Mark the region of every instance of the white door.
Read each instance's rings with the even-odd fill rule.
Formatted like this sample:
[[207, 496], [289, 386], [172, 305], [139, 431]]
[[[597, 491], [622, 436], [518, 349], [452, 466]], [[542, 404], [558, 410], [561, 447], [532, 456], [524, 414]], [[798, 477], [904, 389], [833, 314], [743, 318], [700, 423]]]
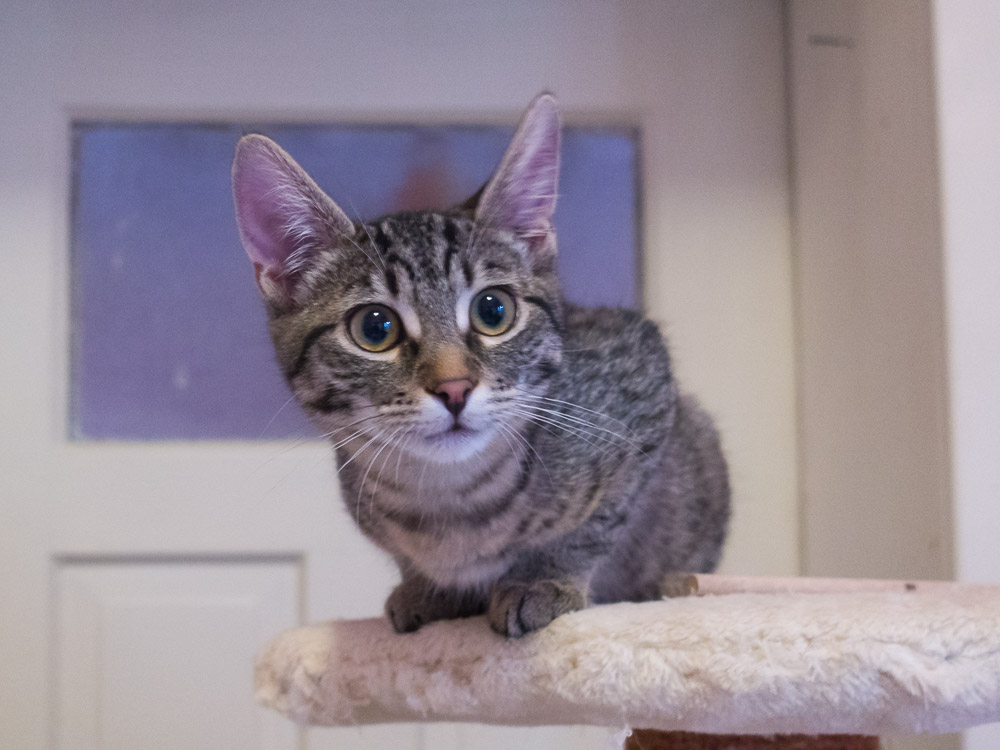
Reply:
[[[68, 262], [71, 161], [69, 129], [73, 119], [228, 121], [445, 120], [459, 112], [511, 119], [535, 92], [553, 86], [583, 111], [632, 113], [656, 148], [647, 161], [646, 235], [662, 246], [701, 248], [673, 263], [647, 262], [647, 305], [659, 316], [669, 313], [676, 340], [706, 343], [686, 348], [688, 373], [700, 374], [707, 403], [729, 420], [733, 462], [754, 512], [739, 517], [730, 552], [745, 571], [791, 572], [796, 538], [753, 554], [753, 526], [794, 528], [794, 451], [791, 394], [769, 386], [791, 378], [790, 294], [778, 306], [734, 306], [731, 300], [754, 299], [752, 287], [785, 289], [786, 258], [783, 139], [766, 135], [780, 129], [780, 16], [777, 3], [704, 7], [595, 2], [421, 3], [139, 0], [5, 0], [0, 10], [0, 570], [0, 748], [25, 748], [409, 748], [604, 747], [608, 731], [553, 728], [535, 730], [413, 725], [299, 732], [283, 719], [253, 706], [250, 664], [254, 650], [280, 629], [311, 620], [377, 615], [396, 573], [363, 539], [340, 508], [329, 450], [321, 444], [288, 445], [247, 442], [90, 442], [68, 440], [70, 310]], [[753, 80], [768, 96], [746, 95], [746, 116], [765, 125], [730, 126], [731, 97], [701, 98], [702, 49], [689, 38], [700, 32], [746, 46], [738, 56], [720, 57], [712, 86], [725, 79], [741, 90], [747, 85], [742, 60], [765, 40], [772, 66]], [[740, 197], [700, 181], [703, 166], [721, 163], [759, 183], [761, 173], [776, 186], [772, 223], [725, 208]], [[760, 394], [735, 395], [712, 373], [730, 341], [750, 341], [762, 355], [733, 364], [742, 382], [763, 383]], [[669, 176], [694, 181], [718, 214], [707, 238], [684, 190], [670, 187]], [[723, 334], [674, 308], [689, 289], [699, 289], [699, 303], [716, 311]], [[702, 282], [714, 257], [754, 269], [715, 287]], [[675, 113], [676, 92], [697, 94], [699, 118]], [[755, 443], [790, 445], [775, 462], [756, 461]], [[739, 144], [741, 158], [731, 164], [716, 153], [727, 143]], [[669, 65], [677, 76], [650, 75], [650, 67]], [[749, 132], [762, 134], [755, 150], [745, 149]]]
[[[0, 531], [0, 656], [0, 748], [189, 750], [227, 748], [481, 747], [587, 745], [579, 731], [562, 729], [522, 730], [405, 725], [359, 729], [300, 731], [284, 718], [254, 706], [251, 673], [254, 651], [282, 629], [320, 618], [377, 615], [396, 574], [389, 563], [363, 540], [340, 508], [330, 452], [326, 445], [246, 442], [93, 442], [68, 439], [69, 347], [72, 318], [69, 301], [70, 124], [75, 117], [192, 119], [196, 110], [221, 118], [237, 108], [252, 112], [260, 93], [252, 86], [233, 91], [234, 48], [213, 49], [230, 31], [226, 23], [205, 29], [215, 19], [208, 8], [196, 15], [184, 4], [53, 3], [24, 2], [1, 10], [2, 102], [0, 205], [3, 275], [2, 470], [4, 477]], [[606, 733], [590, 730], [596, 747]]]

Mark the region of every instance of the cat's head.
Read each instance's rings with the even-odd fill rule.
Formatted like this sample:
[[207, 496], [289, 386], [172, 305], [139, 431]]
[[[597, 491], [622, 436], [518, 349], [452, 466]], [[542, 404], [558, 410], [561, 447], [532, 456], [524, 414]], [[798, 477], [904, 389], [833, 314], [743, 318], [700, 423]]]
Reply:
[[238, 226], [269, 312], [271, 333], [280, 366], [300, 404], [337, 440], [358, 432], [356, 448], [367, 440], [395, 442], [411, 453], [443, 463], [464, 460], [521, 425], [528, 413], [517, 407], [544, 393], [561, 363], [561, 295], [556, 276], [556, 241], [551, 221], [557, 194], [561, 122], [555, 99], [543, 94], [530, 104], [495, 174], [474, 197], [448, 210], [407, 212], [355, 224], [277, 144], [261, 135], [245, 136], [238, 144], [232, 173]]

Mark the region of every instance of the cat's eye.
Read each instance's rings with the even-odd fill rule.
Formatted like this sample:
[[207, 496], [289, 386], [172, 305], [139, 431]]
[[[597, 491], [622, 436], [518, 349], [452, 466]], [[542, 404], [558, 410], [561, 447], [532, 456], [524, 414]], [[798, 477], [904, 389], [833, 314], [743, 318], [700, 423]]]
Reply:
[[350, 315], [348, 327], [352, 340], [361, 348], [370, 352], [383, 352], [391, 348], [399, 342], [402, 336], [403, 328], [398, 316], [392, 309], [380, 304], [370, 304], [359, 307]]
[[514, 325], [516, 310], [516, 304], [512, 295], [500, 288], [487, 288], [476, 295], [471, 302], [470, 311], [470, 321], [472, 328], [481, 334], [489, 336], [499, 336], [508, 331]]

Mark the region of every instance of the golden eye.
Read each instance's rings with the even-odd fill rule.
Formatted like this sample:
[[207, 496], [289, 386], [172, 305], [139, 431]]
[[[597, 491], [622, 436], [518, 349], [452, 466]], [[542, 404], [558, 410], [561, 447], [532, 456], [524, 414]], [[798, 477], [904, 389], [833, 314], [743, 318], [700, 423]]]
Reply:
[[403, 329], [398, 316], [392, 309], [380, 304], [370, 304], [359, 307], [350, 315], [348, 327], [352, 340], [361, 348], [370, 352], [383, 352], [395, 346], [402, 339]]
[[515, 322], [516, 304], [512, 295], [500, 288], [487, 288], [476, 295], [473, 299], [470, 306], [470, 323], [474, 330], [486, 336], [499, 336], [508, 331]]

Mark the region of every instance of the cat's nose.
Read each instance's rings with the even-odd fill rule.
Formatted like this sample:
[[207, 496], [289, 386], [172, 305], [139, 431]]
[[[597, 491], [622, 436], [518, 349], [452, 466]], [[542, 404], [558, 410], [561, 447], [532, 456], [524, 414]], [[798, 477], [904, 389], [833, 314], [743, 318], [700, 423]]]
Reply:
[[440, 399], [451, 414], [457, 417], [464, 407], [466, 403], [468, 395], [476, 385], [473, 381], [467, 378], [454, 378], [440, 381], [427, 390], [434, 396]]

